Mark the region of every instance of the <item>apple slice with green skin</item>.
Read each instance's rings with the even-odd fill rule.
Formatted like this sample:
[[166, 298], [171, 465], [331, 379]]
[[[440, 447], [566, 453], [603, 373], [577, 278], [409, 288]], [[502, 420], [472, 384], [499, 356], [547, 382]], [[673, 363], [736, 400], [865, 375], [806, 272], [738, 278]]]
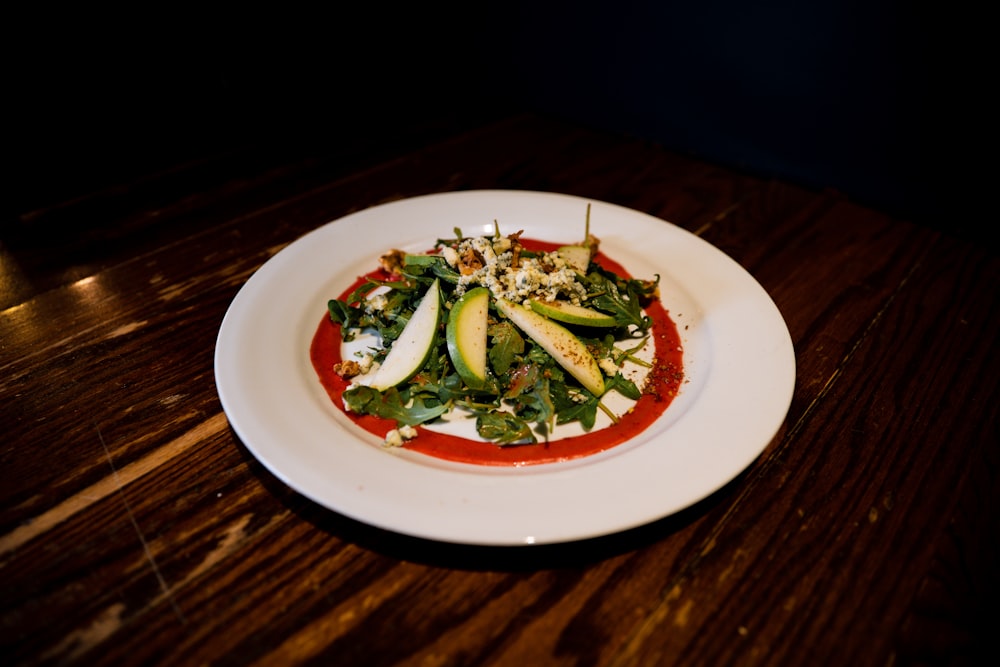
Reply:
[[560, 324], [530, 309], [498, 297], [497, 309], [540, 346], [564, 369], [580, 382], [583, 386], [596, 396], [601, 396], [605, 390], [603, 374], [597, 362], [587, 348], [575, 335]]
[[586, 273], [590, 263], [591, 257], [591, 248], [581, 245], [568, 245], [557, 248], [556, 253], [570, 265], [573, 269], [582, 274]]
[[490, 292], [486, 287], [477, 287], [466, 292], [456, 301], [449, 314], [446, 330], [446, 339], [449, 355], [456, 370], [465, 383], [472, 389], [481, 389], [486, 382], [487, 336], [488, 313]]
[[423, 297], [399, 336], [394, 342], [388, 353], [369, 384], [372, 388], [382, 391], [398, 385], [412, 378], [426, 363], [434, 349], [441, 306], [439, 280], [435, 279]]
[[593, 327], [615, 327], [617, 323], [614, 316], [589, 308], [564, 301], [544, 301], [530, 300], [530, 306], [532, 310], [545, 316], [564, 323], [582, 325]]

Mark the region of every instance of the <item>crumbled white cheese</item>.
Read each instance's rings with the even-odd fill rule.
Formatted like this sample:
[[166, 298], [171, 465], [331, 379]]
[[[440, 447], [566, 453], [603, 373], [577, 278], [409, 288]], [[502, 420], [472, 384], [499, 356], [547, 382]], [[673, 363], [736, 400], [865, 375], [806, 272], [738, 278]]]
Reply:
[[603, 372], [610, 377], [614, 377], [618, 373], [619, 369], [617, 365], [611, 358], [606, 357], [598, 360], [598, 363]]
[[361, 373], [366, 374], [372, 369], [374, 362], [374, 356], [370, 353], [363, 353], [359, 352], [355, 354], [359, 357], [358, 363]]
[[483, 266], [459, 278], [455, 294], [460, 295], [473, 286], [480, 285], [487, 287], [496, 298], [501, 298], [517, 303], [524, 303], [530, 298], [549, 300], [562, 298], [578, 305], [586, 296], [586, 288], [578, 281], [576, 272], [556, 253], [545, 253], [540, 257], [521, 257], [517, 268], [512, 266], [513, 258], [510, 239], [506, 237], [494, 240], [483, 236], [462, 240], [456, 249], [445, 248], [442, 252], [450, 265], [457, 266], [463, 256], [471, 250], [483, 260]]
[[349, 390], [358, 386], [368, 386], [374, 379], [381, 365], [380, 362], [375, 361], [370, 354], [367, 354], [358, 362], [367, 369], [360, 374], [352, 378], [348, 388]]
[[442, 247], [441, 253], [444, 258], [448, 264], [452, 267], [456, 267], [459, 259], [459, 255], [457, 251], [453, 248], [449, 246]]
[[398, 447], [403, 445], [405, 441], [410, 440], [418, 436], [418, 432], [415, 427], [408, 425], [403, 425], [396, 429], [392, 429], [385, 435], [385, 445], [391, 447]]
[[372, 313], [383, 310], [386, 306], [388, 302], [387, 297], [383, 294], [376, 294], [371, 296], [365, 300], [365, 312]]

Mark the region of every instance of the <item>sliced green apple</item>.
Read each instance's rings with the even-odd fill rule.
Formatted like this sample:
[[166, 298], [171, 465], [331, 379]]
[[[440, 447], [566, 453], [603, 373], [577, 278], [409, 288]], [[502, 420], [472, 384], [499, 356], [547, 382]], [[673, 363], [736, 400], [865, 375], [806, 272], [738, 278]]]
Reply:
[[373, 388], [381, 391], [398, 385], [412, 378], [427, 362], [434, 348], [441, 307], [439, 280], [435, 279], [391, 348], [369, 384]]
[[503, 299], [497, 299], [497, 309], [540, 346], [563, 368], [595, 396], [601, 396], [605, 390], [603, 374], [597, 362], [586, 347], [575, 335], [560, 324], [530, 309]]
[[552, 319], [567, 323], [595, 327], [614, 327], [617, 323], [614, 316], [589, 308], [573, 304], [566, 301], [550, 301], [530, 300], [530, 306], [532, 310]]
[[556, 253], [571, 267], [578, 272], [585, 274], [589, 266], [591, 258], [591, 248], [583, 245], [568, 245], [557, 248]]
[[446, 339], [449, 355], [456, 370], [461, 378], [470, 388], [479, 389], [486, 383], [487, 337], [488, 314], [490, 291], [484, 287], [477, 287], [466, 292], [456, 301], [449, 314], [446, 330]]

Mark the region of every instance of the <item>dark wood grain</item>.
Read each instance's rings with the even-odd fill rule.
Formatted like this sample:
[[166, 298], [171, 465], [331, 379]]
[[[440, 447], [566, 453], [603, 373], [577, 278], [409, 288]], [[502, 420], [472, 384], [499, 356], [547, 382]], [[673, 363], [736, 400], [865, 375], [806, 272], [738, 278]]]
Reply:
[[[0, 248], [4, 279], [0, 317], [0, 593], [0, 655], [9, 665], [98, 664], [634, 665], [975, 664], [972, 656], [998, 653], [989, 622], [997, 604], [1000, 520], [997, 338], [1000, 322], [995, 312], [1000, 262], [991, 250], [855, 204], [840, 195], [754, 177], [633, 139], [528, 114], [412, 138], [398, 145], [293, 155], [223, 155], [23, 214]], [[690, 508], [645, 526], [593, 540], [528, 548], [491, 548], [438, 543], [384, 532], [324, 509], [295, 493], [262, 467], [229, 428], [214, 388], [214, 339], [229, 303], [247, 278], [282, 247], [321, 224], [366, 207], [423, 193], [480, 188], [550, 190], [590, 197], [648, 212], [698, 234], [744, 266], [769, 293], [787, 321], [796, 350], [797, 384], [786, 422], [760, 458], [734, 481]]]

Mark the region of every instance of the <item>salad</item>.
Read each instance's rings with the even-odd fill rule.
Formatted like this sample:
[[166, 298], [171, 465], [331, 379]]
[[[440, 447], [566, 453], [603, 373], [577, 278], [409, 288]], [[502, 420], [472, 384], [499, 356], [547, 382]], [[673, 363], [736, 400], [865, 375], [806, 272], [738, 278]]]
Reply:
[[576, 421], [585, 431], [593, 428], [599, 410], [617, 420], [601, 398], [614, 391], [635, 402], [643, 395], [644, 387], [621, 371], [626, 362], [650, 368], [649, 351], [652, 321], [643, 308], [658, 297], [659, 275], [645, 281], [612, 272], [598, 262], [599, 240], [589, 233], [589, 208], [583, 241], [549, 249], [522, 237], [522, 232], [503, 235], [495, 222], [493, 236], [465, 237], [457, 227], [452, 238], [441, 238], [424, 254], [391, 249], [380, 258], [381, 271], [364, 278], [345, 298], [328, 301], [329, 315], [346, 343], [365, 332], [376, 334], [377, 343], [338, 363], [334, 371], [351, 382], [342, 397], [346, 411], [395, 420], [400, 428], [391, 430], [386, 443], [398, 445], [418, 434], [414, 426], [431, 423], [457, 410], [474, 417], [479, 437], [501, 446], [529, 444], [548, 439], [558, 425]]

